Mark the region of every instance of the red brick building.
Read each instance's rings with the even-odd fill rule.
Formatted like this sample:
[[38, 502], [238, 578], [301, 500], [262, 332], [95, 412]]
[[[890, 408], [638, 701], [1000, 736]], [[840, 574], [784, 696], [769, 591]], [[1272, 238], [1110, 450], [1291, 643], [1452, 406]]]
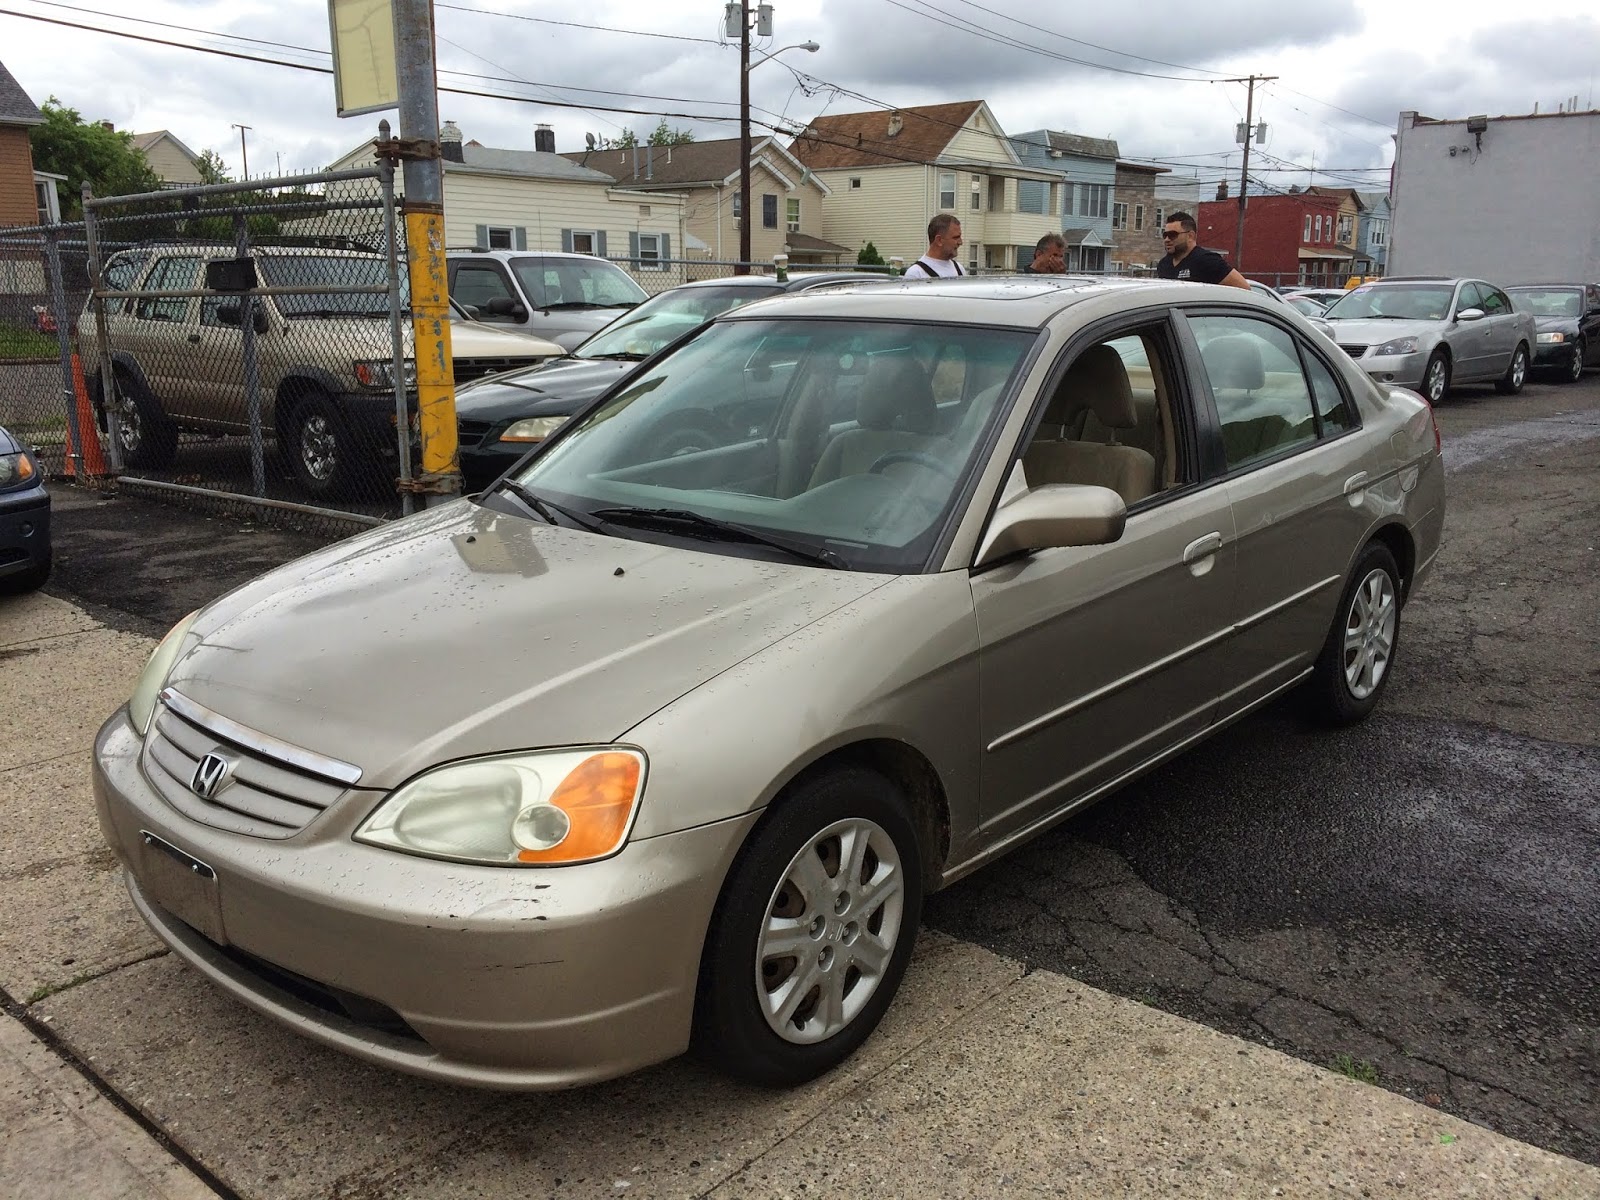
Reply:
[[1223, 253], [1243, 275], [1273, 286], [1296, 283], [1317, 286], [1341, 287], [1351, 272], [1351, 248], [1337, 241], [1340, 198], [1310, 193], [1248, 196], [1243, 253], [1238, 262], [1233, 262], [1239, 203], [1234, 199], [1201, 203], [1196, 214], [1200, 244]]

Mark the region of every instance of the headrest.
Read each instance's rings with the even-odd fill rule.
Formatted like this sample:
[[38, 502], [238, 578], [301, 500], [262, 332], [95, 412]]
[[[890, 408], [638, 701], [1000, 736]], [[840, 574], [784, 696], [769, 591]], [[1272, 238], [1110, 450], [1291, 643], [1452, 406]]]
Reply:
[[930, 379], [919, 364], [908, 355], [887, 355], [873, 358], [863, 383], [857, 407], [857, 422], [863, 429], [904, 431], [932, 435], [937, 431], [937, 409]]
[[1070, 424], [1084, 411], [1093, 411], [1098, 420], [1109, 429], [1128, 429], [1137, 427], [1138, 419], [1130, 382], [1121, 356], [1109, 346], [1103, 344], [1091, 347], [1076, 358], [1058, 386], [1045, 415], [1045, 423], [1063, 426]]
[[1213, 388], [1255, 390], [1264, 386], [1265, 376], [1263, 360], [1258, 346], [1253, 339], [1237, 335], [1217, 337], [1203, 347], [1203, 357]]

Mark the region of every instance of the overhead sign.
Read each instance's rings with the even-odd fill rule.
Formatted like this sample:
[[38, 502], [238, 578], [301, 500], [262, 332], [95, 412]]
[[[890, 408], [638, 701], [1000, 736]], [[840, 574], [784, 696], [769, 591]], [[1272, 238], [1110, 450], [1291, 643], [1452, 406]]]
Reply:
[[396, 108], [399, 102], [397, 76], [394, 18], [392, 0], [328, 0], [337, 115], [343, 117], [366, 114]]

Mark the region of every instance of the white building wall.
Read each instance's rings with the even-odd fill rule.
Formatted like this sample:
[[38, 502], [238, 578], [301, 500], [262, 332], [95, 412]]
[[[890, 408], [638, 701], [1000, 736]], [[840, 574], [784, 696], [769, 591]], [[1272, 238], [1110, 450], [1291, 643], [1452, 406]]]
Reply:
[[[883, 167], [845, 168], [815, 172], [816, 177], [824, 180], [831, 193], [823, 203], [821, 237], [858, 251], [870, 240], [886, 261], [898, 254], [909, 264], [927, 250], [926, 227], [935, 210], [931, 169], [918, 163]], [[861, 180], [860, 188], [850, 188], [852, 177]], [[963, 197], [958, 188], [958, 202]]]
[[1527, 282], [1600, 280], [1600, 189], [1592, 186], [1600, 159], [1600, 111], [1491, 119], [1479, 142], [1464, 120], [1418, 124], [1410, 112], [1401, 114], [1398, 134], [1387, 274], [1473, 275], [1506, 286]]

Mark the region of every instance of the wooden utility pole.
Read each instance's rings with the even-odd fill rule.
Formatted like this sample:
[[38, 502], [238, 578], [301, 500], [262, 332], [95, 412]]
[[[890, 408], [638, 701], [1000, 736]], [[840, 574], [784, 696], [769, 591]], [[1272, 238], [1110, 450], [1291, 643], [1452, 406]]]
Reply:
[[1248, 183], [1248, 169], [1251, 141], [1255, 134], [1253, 115], [1253, 93], [1255, 84], [1273, 81], [1279, 77], [1257, 76], [1253, 74], [1247, 77], [1215, 81], [1225, 83], [1247, 83], [1247, 108], [1245, 118], [1241, 175], [1238, 198], [1238, 211], [1234, 252], [1232, 266], [1243, 273], [1242, 258], [1246, 218], [1246, 202]]

